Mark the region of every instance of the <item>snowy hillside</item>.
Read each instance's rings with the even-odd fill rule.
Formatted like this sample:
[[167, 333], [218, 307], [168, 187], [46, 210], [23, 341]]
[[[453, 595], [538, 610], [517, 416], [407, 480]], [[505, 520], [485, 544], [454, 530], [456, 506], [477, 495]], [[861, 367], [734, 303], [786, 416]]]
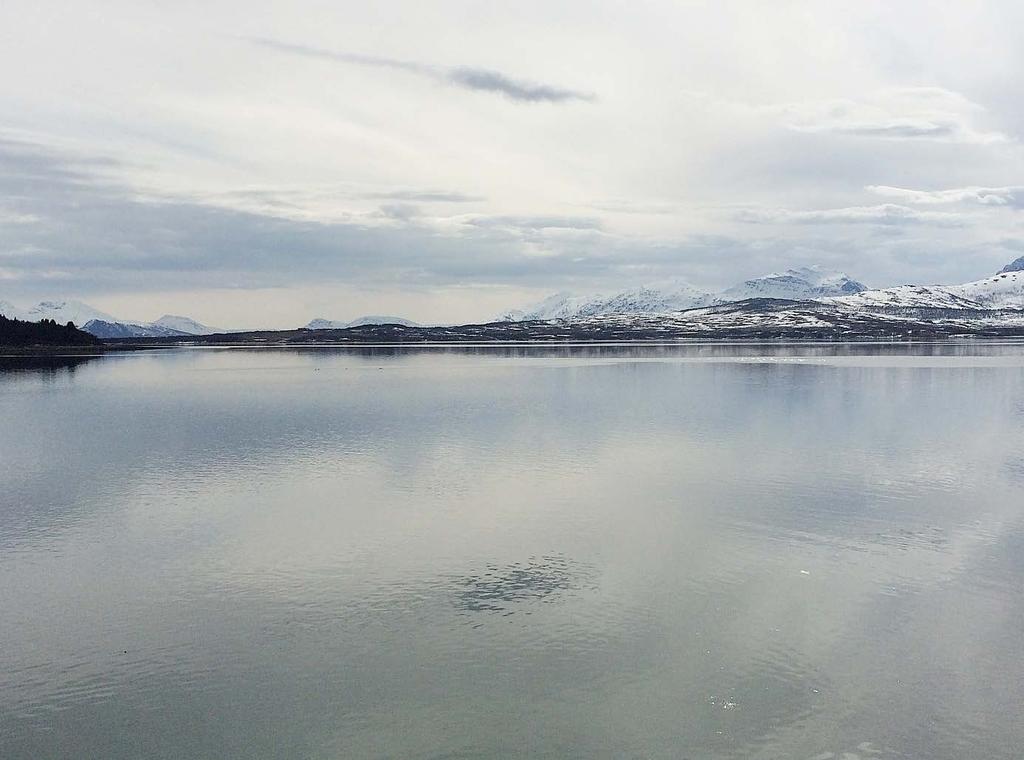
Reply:
[[1024, 271], [1005, 271], [988, 278], [960, 285], [944, 286], [906, 286], [866, 291], [850, 296], [827, 299], [831, 303], [852, 308], [930, 308], [953, 309], [1024, 309]]
[[497, 321], [513, 321], [570, 319], [615, 314], [658, 314], [733, 302], [753, 298], [776, 298], [794, 300], [804, 300], [851, 294], [866, 290], [865, 286], [842, 273], [814, 267], [804, 267], [749, 280], [717, 293], [703, 291], [679, 280], [643, 286], [611, 295], [576, 296], [566, 293], [556, 294], [526, 309], [507, 312], [499, 317]]
[[652, 315], [733, 303], [749, 299], [780, 299], [794, 301], [821, 301], [840, 308], [877, 310], [910, 308], [987, 310], [996, 309], [1024, 309], [1024, 256], [991, 277], [959, 285], [903, 286], [871, 290], [842, 273], [811, 267], [789, 270], [746, 281], [715, 294], [702, 292], [683, 283], [642, 287], [613, 295], [583, 297], [562, 293], [552, 296], [529, 308], [504, 314], [498, 321], [580, 319], [610, 315]]
[[715, 298], [712, 294], [700, 291], [683, 281], [672, 281], [660, 284], [643, 286], [611, 295], [573, 296], [566, 293], [556, 294], [525, 310], [508, 312], [500, 316], [497, 321], [516, 321], [584, 318], [606, 314], [645, 314], [677, 311], [711, 304]]
[[605, 315], [563, 323], [580, 337], [598, 335], [602, 339], [727, 338], [774, 339], [781, 338], [839, 340], [873, 338], [951, 337], [972, 335], [1015, 336], [1024, 331], [1024, 311], [971, 311], [930, 313], [921, 316], [843, 307], [830, 301], [789, 301], [773, 299], [753, 299], [670, 314], [650, 315]]
[[1024, 271], [1018, 271], [1002, 272], [993, 277], [962, 285], [951, 288], [953, 292], [977, 302], [986, 308], [995, 309], [1011, 308], [1016, 309], [1024, 309]]
[[603, 298], [602, 296], [575, 296], [566, 292], [560, 292], [552, 295], [533, 305], [521, 310], [511, 310], [499, 316], [495, 321], [504, 322], [515, 322], [542, 319], [565, 319], [574, 317], [579, 313], [580, 309]]
[[655, 313], [683, 310], [711, 304], [715, 298], [712, 294], [700, 291], [687, 283], [679, 281], [673, 281], [668, 283], [641, 287], [619, 293], [610, 297], [589, 303], [579, 310], [579, 316], [589, 316], [612, 313], [630, 314]]

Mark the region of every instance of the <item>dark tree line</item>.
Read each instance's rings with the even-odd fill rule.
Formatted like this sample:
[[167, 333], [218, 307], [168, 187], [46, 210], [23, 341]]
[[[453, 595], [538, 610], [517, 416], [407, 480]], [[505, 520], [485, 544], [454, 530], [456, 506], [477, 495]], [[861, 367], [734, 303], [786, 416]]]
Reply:
[[92, 335], [79, 329], [71, 322], [61, 325], [49, 318], [34, 322], [12, 319], [0, 315], [0, 346], [79, 346], [98, 345], [101, 341]]

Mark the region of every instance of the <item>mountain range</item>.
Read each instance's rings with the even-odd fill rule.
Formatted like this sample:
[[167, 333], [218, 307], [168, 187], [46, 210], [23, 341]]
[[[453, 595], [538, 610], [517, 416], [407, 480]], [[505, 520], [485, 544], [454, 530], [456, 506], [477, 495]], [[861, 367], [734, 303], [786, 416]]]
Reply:
[[248, 332], [216, 330], [186, 317], [168, 315], [150, 323], [120, 320], [79, 301], [46, 301], [24, 310], [0, 301], [0, 315], [28, 321], [50, 319], [61, 325], [71, 321], [96, 337], [107, 339], [150, 338], [169, 340], [211, 338], [200, 342], [241, 342], [258, 335], [260, 341], [356, 341], [379, 339], [397, 341], [482, 339], [491, 340], [620, 339], [726, 337], [770, 338], [774, 337], [837, 338], [1024, 334], [1024, 256], [991, 276], [961, 285], [906, 285], [872, 290], [843, 273], [812, 267], [792, 269], [743, 282], [718, 292], [702, 291], [678, 280], [644, 286], [607, 295], [579, 296], [560, 292], [528, 308], [505, 313], [497, 320], [481, 325], [429, 327], [396, 316], [368, 316], [345, 322], [317, 318], [299, 330]]
[[765, 299], [818, 302], [835, 308], [875, 310], [886, 309], [932, 309], [991, 310], [1024, 309], [1024, 256], [1009, 264], [993, 276], [960, 285], [908, 285], [879, 289], [870, 289], [842, 273], [811, 267], [789, 270], [746, 281], [717, 293], [703, 292], [679, 281], [640, 287], [610, 295], [580, 296], [564, 293], [556, 294], [532, 306], [500, 315], [498, 321], [577, 320], [608, 316], [665, 314], [725, 305], [751, 299]]
[[578, 296], [567, 293], [558, 293], [524, 309], [507, 312], [499, 316], [497, 321], [522, 321], [556, 319], [573, 319], [613, 314], [644, 314], [665, 313], [717, 305], [753, 298], [767, 298], [793, 300], [803, 300], [855, 294], [867, 290], [866, 286], [842, 273], [815, 267], [803, 267], [748, 280], [719, 292], [702, 291], [683, 281], [675, 280], [642, 286], [609, 295]]
[[166, 315], [153, 322], [147, 322], [119, 319], [78, 300], [55, 300], [41, 302], [27, 309], [21, 309], [7, 301], [0, 301], [0, 314], [9, 318], [32, 322], [49, 319], [59, 324], [73, 323], [85, 331], [99, 338], [166, 337], [179, 337], [193, 335], [206, 335], [224, 331], [207, 326], [187, 317], [172, 315]]
[[[61, 325], [71, 322], [85, 331], [101, 339], [149, 338], [175, 338], [191, 336], [201, 336], [239, 331], [208, 326], [186, 316], [166, 315], [152, 322], [148, 322], [118, 318], [78, 300], [50, 300], [41, 302], [24, 310], [7, 301], [0, 301], [0, 316], [31, 322], [49, 319]], [[338, 321], [321, 318], [314, 319], [305, 326], [305, 330], [331, 330], [392, 324], [407, 327], [419, 327], [416, 322], [397, 316], [368, 315], [349, 321]]]

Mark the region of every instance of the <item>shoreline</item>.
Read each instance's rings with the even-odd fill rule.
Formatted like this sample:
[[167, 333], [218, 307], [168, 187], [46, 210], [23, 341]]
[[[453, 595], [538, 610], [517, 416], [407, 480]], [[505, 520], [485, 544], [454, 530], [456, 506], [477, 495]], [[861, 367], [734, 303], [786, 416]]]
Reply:
[[0, 357], [45, 356], [99, 356], [107, 354], [113, 349], [105, 344], [85, 346], [51, 346], [47, 345], [33, 346], [9, 346], [0, 344]]
[[110, 354], [187, 349], [222, 349], [245, 350], [261, 349], [404, 348], [515, 348], [627, 347], [722, 346], [798, 346], [855, 345], [864, 346], [997, 344], [1024, 344], [1024, 332], [1012, 335], [927, 336], [886, 338], [875, 336], [851, 337], [783, 337], [761, 338], [746, 336], [729, 337], [715, 336], [669, 339], [642, 338], [634, 339], [589, 339], [449, 340], [314, 340], [304, 341], [288, 340], [270, 341], [262, 340], [174, 341], [143, 339], [110, 341], [98, 346], [48, 346], [28, 347], [0, 346], [0, 360], [30, 357], [48, 358], [71, 357], [80, 358], [105, 356]]

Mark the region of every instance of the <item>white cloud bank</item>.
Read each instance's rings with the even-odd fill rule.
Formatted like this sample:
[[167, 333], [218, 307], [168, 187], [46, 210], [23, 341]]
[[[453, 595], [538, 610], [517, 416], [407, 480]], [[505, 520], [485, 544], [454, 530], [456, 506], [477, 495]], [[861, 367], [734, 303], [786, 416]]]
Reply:
[[942, 212], [924, 212], [905, 206], [894, 204], [881, 204], [881, 205], [798, 211], [786, 209], [742, 209], [736, 213], [735, 218], [741, 222], [762, 224], [773, 223], [812, 224], [875, 224], [888, 225], [927, 224], [946, 227], [960, 227], [968, 223], [962, 215]]
[[985, 109], [957, 92], [937, 87], [898, 87], [879, 90], [857, 99], [840, 98], [817, 101], [799, 102], [770, 107], [790, 129], [811, 133], [831, 133], [856, 137], [892, 140], [921, 140], [988, 145], [1010, 142], [1011, 138], [1004, 133], [983, 127]]
[[900, 199], [906, 202], [925, 205], [960, 204], [978, 204], [986, 206], [1003, 206], [1020, 207], [1024, 201], [1024, 186], [988, 187], [971, 186], [958, 188], [928, 191], [878, 185], [872, 185], [865, 188], [869, 191], [882, 196]]

